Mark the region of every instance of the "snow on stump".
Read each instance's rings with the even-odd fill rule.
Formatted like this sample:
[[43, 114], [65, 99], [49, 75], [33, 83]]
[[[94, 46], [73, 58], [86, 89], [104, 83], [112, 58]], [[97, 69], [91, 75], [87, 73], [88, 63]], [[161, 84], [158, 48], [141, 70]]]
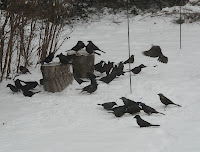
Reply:
[[44, 81], [44, 90], [50, 92], [54, 93], [55, 92], [60, 92], [65, 89], [68, 85], [72, 83], [73, 79], [73, 75], [70, 71], [70, 66], [69, 64], [65, 65], [58, 63], [49, 63], [51, 64], [46, 64], [41, 66], [41, 69]]
[[94, 62], [95, 58], [94, 55], [89, 55], [87, 56], [76, 56], [74, 59], [72, 65], [73, 63], [73, 74], [76, 75], [80, 76], [82, 78], [87, 78], [86, 73], [89, 72], [93, 73], [94, 71]]

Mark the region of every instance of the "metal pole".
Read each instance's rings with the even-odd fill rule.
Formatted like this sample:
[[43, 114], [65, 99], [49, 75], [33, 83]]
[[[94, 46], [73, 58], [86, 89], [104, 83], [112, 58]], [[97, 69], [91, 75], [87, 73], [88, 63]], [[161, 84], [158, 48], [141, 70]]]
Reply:
[[182, 17], [181, 10], [181, 3], [180, 5], [180, 50], [181, 48], [181, 44], [182, 46], [181, 41], [182, 41], [181, 38], [181, 31], [182, 33], [181, 29], [182, 21], [181, 15]]
[[[128, 45], [129, 57], [129, 59], [131, 55], [130, 52], [130, 33], [129, 20], [129, 4], [128, 6], [129, 0], [127, 0], [127, 17], [128, 31]], [[132, 93], [132, 85], [131, 74], [131, 70], [130, 72], [131, 68], [131, 64], [129, 62], [129, 69], [130, 73], [129, 71], [130, 79], [130, 93]]]

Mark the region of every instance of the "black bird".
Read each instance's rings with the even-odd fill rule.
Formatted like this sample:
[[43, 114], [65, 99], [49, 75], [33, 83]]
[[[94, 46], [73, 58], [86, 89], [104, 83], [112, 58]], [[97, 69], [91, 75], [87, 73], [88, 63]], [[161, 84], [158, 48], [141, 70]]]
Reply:
[[22, 89], [23, 87], [23, 85], [22, 85], [20, 80], [18, 79], [17, 78], [14, 82], [16, 87], [19, 89]]
[[155, 58], [158, 57], [158, 61], [162, 62], [163, 63], [168, 63], [168, 57], [164, 56], [161, 50], [160, 46], [152, 46], [150, 50], [146, 51], [143, 52], [144, 55], [147, 56]]
[[122, 100], [126, 107], [130, 107], [134, 105], [138, 106], [140, 105], [136, 102], [127, 98], [123, 97], [119, 98]]
[[119, 76], [124, 75], [125, 72], [123, 71], [124, 67], [123, 62], [120, 62], [117, 68], [116, 69], [116, 75]]
[[134, 55], [130, 55], [132, 56], [123, 63], [125, 64], [130, 63], [134, 63]]
[[141, 106], [143, 111], [149, 115], [153, 114], [151, 113], [159, 114], [157, 113], [164, 115], [166, 115], [157, 111], [153, 108], [149, 106], [145, 105], [147, 104], [142, 103], [140, 104]]
[[137, 115], [133, 118], [137, 118], [136, 119], [137, 124], [141, 127], [145, 127], [156, 126], [161, 126], [159, 125], [154, 125], [144, 120], [138, 115]]
[[116, 78], [116, 74], [112, 73], [106, 76], [101, 78], [100, 81], [104, 82], [104, 83], [108, 84]]
[[38, 87], [38, 82], [36, 81], [27, 81], [19, 80], [24, 83], [25, 83], [25, 84], [30, 86], [31, 89], [34, 89], [37, 85]]
[[103, 66], [104, 63], [105, 65], [105, 61], [101, 60], [103, 61], [101, 61], [98, 63], [94, 65], [94, 69], [97, 71], [101, 70]]
[[139, 74], [141, 72], [142, 68], [145, 68], [146, 66], [142, 64], [138, 66], [129, 71], [130, 73], [130, 71], [134, 73], [135, 74]]
[[127, 113], [132, 114], [132, 115], [140, 112], [141, 108], [140, 107], [136, 105], [134, 105], [127, 107], [126, 112]]
[[19, 89], [15, 86], [11, 84], [9, 84], [6, 86], [10, 88], [10, 89], [13, 93], [18, 92], [19, 92]]
[[85, 45], [82, 41], [78, 41], [77, 44], [70, 50], [73, 50], [77, 52], [85, 47]]
[[[15, 86], [19, 89], [21, 89], [23, 91], [27, 91], [35, 88], [38, 84], [38, 82], [36, 81], [26, 81], [28, 82], [21, 80], [17, 79], [13, 82], [15, 82]], [[25, 83], [25, 85], [22, 85], [21, 82]]]
[[160, 100], [163, 104], [167, 106], [167, 105], [171, 104], [176, 105], [180, 107], [182, 106], [177, 104], [176, 104], [162, 94], [160, 93], [158, 94], [160, 98]]
[[126, 111], [124, 111], [126, 110], [122, 108], [118, 108], [113, 111], [107, 113], [113, 113], [116, 117], [120, 117], [124, 115]]
[[23, 95], [27, 97], [31, 97], [35, 94], [41, 92], [41, 91], [36, 92], [28, 91], [23, 91]]
[[98, 104], [96, 105], [100, 105], [104, 107], [104, 109], [109, 110], [110, 110], [114, 107], [113, 106], [117, 105], [116, 102], [106, 102], [108, 103]]
[[80, 84], [84, 83], [82, 82], [88, 82], [86, 81], [81, 79], [80, 76], [79, 77], [76, 73], [74, 76], [74, 79]]
[[115, 111], [119, 109], [120, 109], [124, 111], [128, 110], [126, 109], [128, 108], [124, 105], [120, 106], [118, 106], [114, 107], [110, 110]]
[[81, 89], [83, 93], [84, 91], [89, 93], [90, 93], [90, 94], [96, 91], [97, 89], [98, 84], [97, 83], [95, 79], [91, 81], [91, 84]]
[[31, 74], [29, 70], [25, 67], [24, 66], [20, 66], [19, 69], [22, 74], [30, 73]]
[[104, 67], [106, 65], [105, 61], [100, 61], [100, 62], [94, 65], [94, 69], [99, 72], [101, 73], [105, 72]]
[[87, 41], [89, 42], [86, 47], [86, 51], [90, 54], [94, 53], [98, 55], [102, 55], [94, 51], [100, 51], [104, 53], [105, 53], [105, 52], [101, 50], [94, 44], [93, 43], [92, 41]]
[[41, 64], [48, 63], [49, 63], [53, 60], [54, 56], [55, 53], [53, 52], [52, 51], [49, 55], [40, 62]]
[[95, 82], [95, 80], [97, 77], [97, 76], [90, 72], [87, 72], [86, 75], [86, 77], [92, 81], [94, 80]]
[[66, 56], [61, 53], [62, 54], [60, 54], [55, 57], [58, 57], [60, 61], [60, 63], [66, 65], [64, 64], [69, 64], [69, 59], [66, 57], [68, 56]]
[[107, 76], [108, 75], [113, 67], [114, 62], [112, 62], [108, 61], [108, 63], [104, 63], [104, 66], [102, 68], [101, 73], [106, 72]]

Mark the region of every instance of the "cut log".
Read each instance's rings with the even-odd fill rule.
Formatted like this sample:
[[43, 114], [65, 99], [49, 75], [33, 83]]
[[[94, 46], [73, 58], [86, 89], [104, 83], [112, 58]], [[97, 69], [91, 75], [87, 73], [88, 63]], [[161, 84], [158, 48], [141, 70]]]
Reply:
[[58, 63], [51, 63], [49, 64], [45, 64], [41, 66], [42, 76], [43, 74], [44, 86], [44, 90], [50, 92], [54, 93], [55, 92], [60, 92], [65, 89], [68, 85], [72, 83], [73, 79], [73, 75], [70, 71], [70, 66], [69, 64], [65, 65]]
[[89, 72], [93, 73], [94, 71], [94, 62], [95, 58], [94, 55], [90, 55], [86, 56], [76, 56], [74, 59], [72, 65], [73, 63], [73, 74], [79, 76], [81, 78], [87, 78], [86, 73]]

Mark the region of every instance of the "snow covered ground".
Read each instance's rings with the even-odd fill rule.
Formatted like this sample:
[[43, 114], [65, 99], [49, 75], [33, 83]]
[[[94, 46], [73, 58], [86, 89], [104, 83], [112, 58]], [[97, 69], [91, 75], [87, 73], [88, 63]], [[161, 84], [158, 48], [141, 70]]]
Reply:
[[[199, 47], [200, 28], [199, 24], [182, 24], [182, 50], [179, 49], [179, 26], [171, 23], [172, 18], [157, 17], [153, 18], [148, 17], [141, 20], [142, 16], [138, 16], [130, 20], [130, 28], [131, 54], [135, 54], [135, 61], [131, 66], [132, 68], [142, 63], [147, 66], [141, 73], [136, 76], [132, 75], [132, 95], [129, 89], [129, 75], [128, 73], [115, 80], [108, 85], [100, 82], [97, 91], [90, 95], [86, 94], [82, 94], [76, 89], [81, 88], [87, 84], [78, 85], [76, 81], [60, 93], [49, 93], [38, 87], [42, 92], [33, 96], [32, 98], [24, 97], [21, 93], [13, 95], [6, 85], [14, 81], [4, 81], [0, 85], [0, 152], [103, 152], [115, 152], [119, 151], [126, 152], [134, 151], [139, 152], [200, 152], [200, 116], [200, 101], [200, 54]], [[127, 22], [125, 18], [119, 18], [111, 15], [88, 25], [89, 24], [82, 24], [78, 25], [70, 36], [71, 37], [58, 52], [63, 52], [71, 48], [76, 44], [78, 40], [86, 41], [91, 40], [101, 49], [107, 52], [101, 56], [96, 56], [95, 61], [97, 63], [101, 60], [119, 62], [128, 59], [127, 30]], [[101, 103], [115, 101], [118, 105], [122, 105], [122, 101], [119, 98], [123, 96], [139, 102], [143, 102], [166, 114], [164, 115], [155, 114], [148, 116], [144, 112], [140, 112], [140, 116], [144, 119], [154, 124], [160, 124], [160, 127], [143, 128], [139, 128], [132, 116], [128, 114], [118, 119], [113, 115], [105, 111], [102, 107], [96, 104]], [[152, 45], [159, 45], [162, 49], [163, 54], [167, 56], [169, 60], [168, 64], [163, 64], [154, 59], [142, 55], [142, 51], [150, 49]], [[39, 66], [35, 70], [34, 66], [31, 70], [33, 74], [28, 74], [17, 77], [26, 80], [38, 80], [42, 77]], [[176, 103], [183, 107], [169, 106], [166, 109], [159, 99], [157, 93], [162, 93]], [[122, 22], [119, 24], [112, 23], [113, 18]], [[124, 69], [129, 69], [127, 64]]]

